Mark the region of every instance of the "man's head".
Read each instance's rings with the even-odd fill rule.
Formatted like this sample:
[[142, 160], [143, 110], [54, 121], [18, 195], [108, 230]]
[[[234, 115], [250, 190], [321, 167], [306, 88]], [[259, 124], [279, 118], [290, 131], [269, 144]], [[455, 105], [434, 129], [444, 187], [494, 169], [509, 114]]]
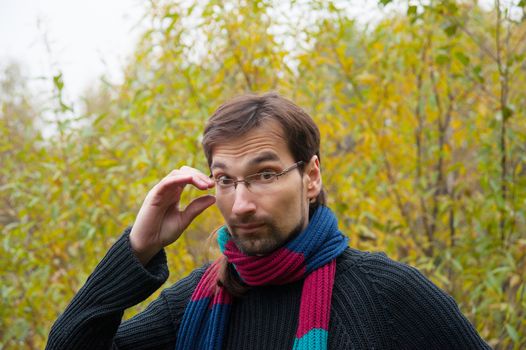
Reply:
[[[203, 146], [213, 177], [225, 184], [248, 178], [248, 182], [240, 182], [236, 185], [226, 186], [217, 185], [217, 204], [238, 247], [247, 254], [266, 254], [278, 248], [304, 229], [308, 222], [309, 208], [324, 203], [319, 164], [319, 130], [309, 115], [296, 105], [274, 93], [259, 96], [253, 95], [241, 96], [226, 103], [219, 107], [209, 120], [204, 131]], [[261, 174], [253, 178], [252, 174]]]

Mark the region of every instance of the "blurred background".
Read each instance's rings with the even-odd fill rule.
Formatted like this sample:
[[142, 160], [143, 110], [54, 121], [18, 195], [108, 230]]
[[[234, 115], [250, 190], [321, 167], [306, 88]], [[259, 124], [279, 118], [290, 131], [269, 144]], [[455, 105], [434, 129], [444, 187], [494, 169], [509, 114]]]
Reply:
[[[526, 347], [526, 98], [526, 0], [349, 0], [345, 1], [285, 0], [90, 1], [0, 1], [0, 349], [43, 349], [50, 327], [118, 236], [132, 222], [148, 190], [171, 170], [186, 164], [207, 171], [200, 144], [204, 122], [222, 102], [240, 93], [276, 91], [296, 102], [315, 118], [322, 133], [322, 169], [330, 206], [337, 212], [342, 231], [350, 237], [353, 248], [386, 252], [390, 257], [414, 265], [456, 299], [462, 311], [494, 349], [522, 349]], [[199, 217], [180, 240], [167, 249], [171, 274], [167, 286], [214, 256], [208, 234], [222, 223], [215, 207]], [[126, 312], [126, 319], [144, 308], [148, 301]], [[184, 202], [199, 193], [189, 190]]]

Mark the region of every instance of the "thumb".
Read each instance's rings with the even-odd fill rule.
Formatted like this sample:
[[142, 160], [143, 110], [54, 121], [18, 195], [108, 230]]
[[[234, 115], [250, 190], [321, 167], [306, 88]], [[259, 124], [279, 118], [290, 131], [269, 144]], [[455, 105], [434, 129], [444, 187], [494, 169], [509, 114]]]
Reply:
[[192, 201], [185, 209], [181, 214], [181, 225], [185, 228], [200, 214], [206, 209], [215, 203], [216, 200], [214, 196], [210, 195], [206, 195], [197, 198]]

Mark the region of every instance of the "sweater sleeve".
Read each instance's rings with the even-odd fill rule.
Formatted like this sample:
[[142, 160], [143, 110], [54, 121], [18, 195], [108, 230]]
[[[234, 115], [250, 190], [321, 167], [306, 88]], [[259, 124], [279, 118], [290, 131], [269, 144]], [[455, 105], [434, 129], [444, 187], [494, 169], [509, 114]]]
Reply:
[[179, 328], [181, 322], [187, 305], [194, 290], [209, 264], [207, 264], [195, 270], [189, 275], [163, 291], [159, 297], [147, 307], [147, 309], [128, 320], [122, 323], [117, 332], [115, 339], [115, 347], [119, 349], [174, 349]]
[[368, 274], [380, 295], [380, 299], [384, 301], [382, 306], [389, 320], [391, 327], [391, 340], [396, 349], [491, 349], [480, 336], [473, 326], [461, 312], [453, 298], [436, 286], [415, 268], [392, 260], [382, 254], [370, 254], [367, 259]]
[[[117, 348], [114, 338], [121, 322], [124, 310], [144, 300], [162, 285], [168, 277], [168, 270], [164, 251], [160, 252], [144, 267], [134, 255], [129, 242], [129, 227], [111, 248], [89, 277], [86, 282], [54, 324], [51, 329], [47, 344], [46, 349], [104, 349]], [[142, 317], [150, 322], [143, 327], [154, 329], [165, 328], [172, 322], [169, 313], [163, 307], [163, 301], [162, 296], [148, 307]], [[150, 337], [156, 337], [154, 332]]]

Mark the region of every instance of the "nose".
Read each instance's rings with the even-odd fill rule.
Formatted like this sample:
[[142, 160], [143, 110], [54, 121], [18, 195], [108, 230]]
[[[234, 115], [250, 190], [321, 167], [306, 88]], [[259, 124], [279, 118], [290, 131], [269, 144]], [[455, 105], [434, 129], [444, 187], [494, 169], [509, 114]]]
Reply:
[[245, 216], [254, 213], [256, 209], [256, 206], [254, 200], [254, 195], [248, 189], [245, 183], [239, 183], [234, 191], [235, 192], [234, 197], [234, 201], [232, 209], [232, 214], [238, 216]]

